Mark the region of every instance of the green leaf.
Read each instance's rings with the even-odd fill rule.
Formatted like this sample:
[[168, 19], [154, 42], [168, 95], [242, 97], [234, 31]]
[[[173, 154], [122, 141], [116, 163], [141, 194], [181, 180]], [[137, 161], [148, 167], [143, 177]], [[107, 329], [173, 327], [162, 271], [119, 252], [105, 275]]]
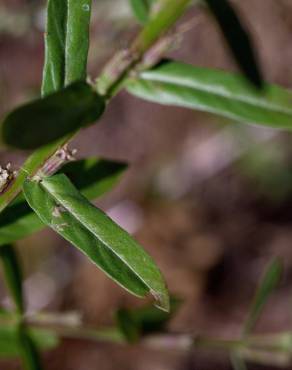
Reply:
[[[20, 341], [19, 343], [18, 329], [16, 325], [0, 323], [0, 357], [4, 358], [17, 357], [22, 355]], [[28, 329], [31, 337], [34, 343], [39, 350], [49, 350], [54, 348], [58, 346], [59, 342], [58, 337], [52, 332], [48, 330], [38, 329]]]
[[18, 337], [23, 365], [26, 370], [40, 370], [42, 369], [40, 357], [37, 347], [34, 342], [32, 338], [25, 325], [21, 324], [18, 327]]
[[91, 10], [91, 0], [76, 1], [74, 0], [48, 0], [47, 15], [47, 22], [45, 38], [45, 60], [43, 76], [42, 95], [44, 96], [60, 89], [69, 84], [78, 80], [84, 80], [86, 76], [86, 71], [89, 43], [89, 29]]
[[48, 0], [47, 4], [47, 17], [45, 39], [45, 60], [43, 73], [42, 92], [42, 96], [50, 94], [64, 87], [65, 75], [65, 56], [66, 34], [67, 3], [67, 0]]
[[255, 326], [258, 319], [269, 297], [273, 292], [278, 285], [280, 281], [282, 274], [283, 267], [280, 258], [276, 258], [269, 264], [255, 295], [254, 299], [244, 326], [243, 335], [249, 335]]
[[35, 149], [46, 144], [50, 143], [95, 121], [102, 115], [105, 105], [104, 101], [89, 85], [84, 82], [77, 82], [65, 88], [42, 99], [39, 99], [20, 107], [8, 114], [1, 126], [1, 135], [4, 143], [13, 147], [24, 149]]
[[149, 21], [149, 16], [151, 8], [151, 6], [153, 2], [153, 0], [130, 0], [130, 3], [133, 13], [139, 22], [143, 24], [147, 23], [148, 19]]
[[40, 182], [26, 180], [24, 187], [24, 194], [29, 204], [42, 220], [46, 224], [52, 228], [88, 256], [90, 260], [103, 270], [106, 274], [130, 292], [139, 297], [144, 297], [151, 293], [160, 309], [169, 310], [168, 294], [161, 274], [151, 258], [128, 233], [115, 224], [106, 214], [88, 202], [86, 198], [82, 196], [65, 175], [61, 174], [44, 179]]
[[154, 307], [149, 305], [142, 307], [134, 309], [119, 309], [116, 314], [116, 318], [118, 326], [120, 330], [123, 334], [127, 341], [131, 343], [138, 341], [141, 336], [146, 335], [152, 333], [162, 332], [166, 327], [168, 323], [173, 317], [177, 311], [180, 306], [181, 301], [175, 298], [170, 297], [170, 312], [161, 311]]
[[24, 309], [24, 304], [22, 286], [22, 273], [21, 268], [19, 264], [18, 258], [14, 249], [12, 245], [5, 245], [0, 248], [0, 256], [2, 261], [6, 282], [15, 303], [17, 309], [19, 313], [23, 313]]
[[[72, 162], [62, 167], [61, 172], [65, 173], [82, 193], [85, 197], [93, 200], [101, 196], [112, 189], [117, 183], [128, 166], [122, 163], [92, 158]], [[45, 226], [38, 216], [34, 213], [28, 205], [23, 195], [19, 195], [13, 203], [0, 214], [0, 246], [6, 244], [10, 243], [28, 236], [33, 233], [38, 231], [45, 227]]]
[[65, 86], [77, 80], [84, 80], [86, 76], [87, 59], [89, 47], [89, 29], [91, 10], [91, 6], [92, 0], [84, 0], [80, 1], [72, 0], [67, 0], [68, 5], [66, 35], [65, 62]]
[[140, 332], [140, 328], [138, 324], [129, 310], [125, 309], [119, 309], [116, 314], [116, 319], [118, 327], [120, 331], [123, 335], [127, 342], [132, 343], [133, 343], [137, 342], [141, 334]]
[[0, 214], [0, 246], [17, 241], [38, 231], [45, 227], [45, 226], [37, 216], [33, 213], [22, 195], [20, 195], [15, 201]]
[[94, 200], [112, 189], [120, 179], [129, 165], [125, 163], [92, 158], [85, 159], [76, 161], [66, 164], [61, 170], [61, 172], [66, 174], [73, 183], [82, 193], [86, 198]]
[[138, 52], [138, 55], [142, 56], [146, 52], [148, 51], [150, 47], [154, 45], [154, 43], [170, 29], [185, 11], [191, 0], [180, 0], [176, 1], [170, 0], [163, 0], [160, 5], [159, 8], [154, 17], [151, 18], [147, 24], [141, 31], [138, 35], [133, 44], [133, 50]]
[[129, 79], [126, 83], [126, 87], [130, 93], [147, 100], [161, 104], [185, 107], [212, 113], [243, 122], [267, 126], [284, 129], [288, 129], [292, 128], [292, 93], [289, 91], [275, 85], [266, 85], [261, 93], [252, 87], [242, 76], [222, 71], [196, 67], [182, 63], [176, 62], [165, 62], [151, 70], [140, 73], [140, 78], [135, 78]]
[[263, 86], [263, 80], [258, 65], [250, 37], [241, 22], [232, 6], [228, 0], [205, 0], [218, 23], [230, 49], [234, 57], [242, 71], [244, 73], [251, 83], [260, 88]]
[[240, 354], [235, 351], [232, 351], [230, 355], [230, 358], [231, 364], [234, 370], [247, 370], [247, 366], [246, 366], [245, 362]]

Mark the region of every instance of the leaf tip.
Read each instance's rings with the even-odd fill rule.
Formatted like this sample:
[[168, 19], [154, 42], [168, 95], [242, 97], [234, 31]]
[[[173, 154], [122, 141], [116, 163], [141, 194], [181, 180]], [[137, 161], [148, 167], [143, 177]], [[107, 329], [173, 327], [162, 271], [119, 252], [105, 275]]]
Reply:
[[155, 301], [155, 307], [156, 307], [161, 310], [167, 312], [167, 313], [170, 312], [170, 301], [168, 292], [165, 288], [165, 291], [161, 292], [150, 290], [150, 294], [151, 294]]

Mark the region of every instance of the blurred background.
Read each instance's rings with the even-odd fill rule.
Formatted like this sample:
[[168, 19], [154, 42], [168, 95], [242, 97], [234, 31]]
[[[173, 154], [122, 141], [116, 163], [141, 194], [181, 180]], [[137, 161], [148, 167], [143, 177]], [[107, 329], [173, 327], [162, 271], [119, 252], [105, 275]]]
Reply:
[[[122, 92], [113, 101], [100, 123], [82, 132], [71, 146], [78, 149], [78, 158], [92, 156], [127, 161], [131, 166], [112, 193], [96, 201], [112, 218], [131, 233], [154, 258], [165, 276], [170, 292], [182, 300], [181, 306], [169, 325], [170, 330], [226, 338], [235, 337], [239, 334], [254, 292], [266, 266], [273, 256], [282, 256], [285, 270], [281, 285], [271, 298], [256, 328], [256, 332], [261, 334], [292, 330], [292, 159], [291, 134], [275, 130], [242, 125], [209, 115], [188, 110], [150, 104]], [[135, 307], [144, 303], [132, 297], [112, 282], [74, 248], [48, 229], [17, 243], [25, 274], [25, 291], [28, 308], [31, 312], [42, 310], [57, 312], [74, 311], [81, 315], [86, 325], [97, 327], [112, 324], [115, 310], [122, 307]], [[43, 38], [45, 13], [44, 0], [0, 0], [0, 111], [2, 115], [17, 105], [39, 95], [43, 58]], [[231, 369], [228, 357], [220, 352], [143, 349], [139, 345], [127, 346], [77, 340], [63, 340], [60, 347], [44, 355], [45, 368], [49, 370], [127, 369], [132, 370], [188, 370]], [[292, 2], [288, 0], [247, 0], [233, 2], [243, 22], [250, 31], [266, 81], [292, 88]], [[102, 66], [117, 50], [126, 46], [138, 29], [126, 0], [95, 0], [92, 21], [89, 71], [90, 77], [96, 77]], [[192, 25], [170, 56], [196, 65], [235, 71], [236, 67], [225, 46], [224, 41], [214, 21], [205, 8], [194, 6], [182, 21]], [[0, 149], [0, 165], [10, 162], [16, 170], [28, 153], [11, 152]], [[8, 308], [10, 304], [2, 279], [0, 283], [0, 305]], [[19, 369], [18, 361], [0, 362], [0, 369]], [[276, 365], [249, 365], [249, 369], [273, 369]]]

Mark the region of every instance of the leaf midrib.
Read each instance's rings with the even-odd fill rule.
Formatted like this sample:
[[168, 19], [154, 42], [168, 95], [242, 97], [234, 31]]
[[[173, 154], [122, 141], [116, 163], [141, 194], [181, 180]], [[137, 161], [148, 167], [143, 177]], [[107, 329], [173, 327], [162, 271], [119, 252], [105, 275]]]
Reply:
[[[263, 125], [262, 121], [258, 121], [253, 119], [243, 118], [241, 114], [235, 113], [230, 113], [230, 110], [214, 107], [207, 103], [204, 104], [200, 102], [191, 103], [189, 99], [187, 101], [179, 96], [179, 102], [178, 102], [173, 91], [165, 93], [164, 88], [158, 92], [162, 93], [166, 96], [166, 100], [162, 98], [162, 101], [157, 101], [157, 103], [164, 105], [182, 106], [188, 108], [193, 109], [195, 108], [204, 112], [213, 114], [217, 115], [221, 115], [229, 119], [233, 119], [240, 122], [252, 124], [257, 125]], [[265, 125], [275, 129], [291, 129], [291, 124], [285, 123], [287, 124], [276, 125], [270, 122]], [[139, 96], [149, 101], [153, 101], [152, 95], [147, 91], [147, 97], [144, 95], [139, 93], [139, 91], [136, 91], [135, 95]], [[146, 83], [153, 84], [153, 81], [139, 79], [141, 80], [132, 80], [134, 84], [132, 89], [135, 90], [135, 84]], [[173, 88], [177, 88], [177, 85], [162, 82], [167, 85]], [[196, 90], [188, 87], [184, 86], [184, 89], [187, 89], [189, 93]], [[286, 118], [290, 118], [289, 114], [283, 112], [279, 112], [283, 115], [286, 115]], [[220, 98], [228, 100], [228, 98], [220, 95]], [[249, 106], [247, 102], [242, 101], [241, 103]], [[211, 93], [212, 97], [217, 97], [218, 95]], [[271, 109], [271, 113], [276, 114], [276, 112]], [[131, 85], [129, 85], [129, 90], [131, 93]], [[197, 91], [202, 92], [206, 91], [197, 90]], [[172, 99], [169, 102], [169, 96]], [[258, 106], [252, 106], [256, 108]], [[262, 107], [258, 109], [263, 109]], [[163, 85], [160, 86], [163, 88]], [[291, 118], [292, 121], [292, 115]]]
[[260, 98], [256, 98], [254, 99], [246, 97], [245, 95], [228, 93], [226, 90], [224, 91], [219, 87], [207, 85], [196, 81], [191, 83], [187, 83], [186, 79], [179, 76], [173, 76], [169, 77], [161, 75], [156, 76], [151, 72], [145, 72], [140, 75], [141, 79], [144, 80], [154, 82], [159, 82], [170, 85], [188, 88], [195, 90], [199, 90], [210, 93], [215, 96], [223, 97], [231, 100], [245, 103], [257, 107], [264, 108], [269, 111], [276, 113], [284, 113], [292, 116], [292, 109], [282, 107], [272, 102], [266, 102]]
[[[130, 265], [122, 258], [121, 257], [115, 250], [110, 248], [106, 242], [101, 237], [97, 236], [95, 232], [88, 227], [79, 219], [78, 215], [73, 212], [67, 207], [45, 186], [41, 180], [40, 184], [56, 202], [66, 209], [66, 211], [70, 213], [71, 216], [75, 218], [86, 230], [93, 234], [96, 238], [100, 240], [105, 247], [111, 252], [118, 257], [120, 261], [122, 261], [129, 269], [129, 270], [133, 272], [144, 285], [148, 288], [149, 292], [152, 290], [152, 287], [143, 279], [138, 275], [136, 271], [132, 269]], [[89, 202], [88, 202], [91, 207], [96, 208]]]
[[[54, 20], [55, 28], [57, 31], [57, 33], [62, 52], [62, 87], [65, 87], [66, 76], [67, 66], [66, 54], [67, 46], [68, 26], [68, 19], [69, 5], [68, 7], [69, 0], [60, 0], [64, 2], [65, 11], [64, 14], [64, 22], [63, 26], [64, 34], [62, 38], [62, 30], [59, 26], [55, 18]], [[56, 8], [55, 3], [53, 3], [54, 9], [55, 13], [56, 12]]]

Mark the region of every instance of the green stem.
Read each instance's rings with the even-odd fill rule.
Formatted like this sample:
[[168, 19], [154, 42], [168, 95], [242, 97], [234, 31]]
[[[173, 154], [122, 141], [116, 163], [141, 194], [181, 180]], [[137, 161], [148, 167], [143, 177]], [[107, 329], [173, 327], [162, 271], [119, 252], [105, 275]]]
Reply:
[[136, 66], [151, 47], [172, 27], [181, 16], [183, 14], [191, 0], [163, 0], [163, 2], [160, 9], [153, 19], [151, 19], [138, 35], [129, 49], [124, 50], [116, 54], [106, 66], [98, 79], [96, 87], [97, 91], [108, 98], [114, 96], [122, 85], [124, 80]]
[[[182, 14], [191, 0], [165, 0], [160, 10], [157, 14], [142, 30], [126, 53], [120, 52], [107, 64], [99, 79], [96, 87], [97, 91], [109, 98], [116, 94], [119, 89], [118, 88], [147, 51], [163, 34], [170, 29]], [[17, 177], [5, 193], [0, 196], [0, 212], [4, 210], [22, 190], [22, 186], [26, 178], [35, 174], [56, 151], [62, 146], [69, 142], [77, 132], [74, 133], [46, 146], [41, 148], [36, 151], [26, 160]], [[116, 72], [116, 66], [120, 66]]]
[[132, 46], [132, 50], [137, 53], [140, 57], [164, 34], [166, 33], [184, 12], [187, 6], [190, 2], [190, 0], [165, 0], [161, 8], [157, 14], [146, 26], [137, 37]]
[[60, 337], [64, 338], [89, 340], [92, 341], [103, 341], [120, 344], [125, 344], [126, 341], [123, 335], [118, 329], [114, 328], [108, 328], [96, 330], [96, 329], [80, 327], [56, 325], [48, 324], [47, 326], [43, 321], [38, 323], [38, 320], [33, 321], [29, 321], [28, 326], [32, 328], [39, 327], [44, 328], [53, 332]]
[[[148, 347], [159, 348], [166, 348], [170, 345], [177, 344], [177, 348], [186, 349], [190, 349], [192, 344], [195, 348], [216, 349], [227, 351], [237, 350], [248, 347], [248, 340], [226, 340], [218, 338], [208, 338], [199, 336], [193, 339], [191, 335], [166, 333], [165, 334], [151, 335], [141, 338], [141, 345]], [[125, 344], [127, 342], [124, 336], [118, 328], [112, 327], [101, 329], [85, 328], [82, 326], [58, 325], [47, 322], [37, 315], [26, 318], [27, 325], [31, 327], [42, 327], [52, 331], [61, 337], [67, 338], [91, 340], [94, 341], [107, 341], [120, 344]], [[185, 341], [185, 337], [190, 340]], [[56, 321], [58, 320], [58, 316], [56, 316]], [[185, 343], [182, 347], [181, 343]]]
[[22, 186], [26, 178], [35, 174], [55, 152], [73, 137], [75, 133], [74, 133], [58, 140], [48, 145], [44, 146], [37, 150], [31, 155], [30, 155], [21, 168], [15, 180], [7, 190], [0, 197], [0, 212], [4, 210], [22, 190]]
[[[198, 335], [194, 336], [190, 334], [167, 333], [161, 334], [155, 334], [142, 337], [139, 343], [143, 346], [150, 348], [163, 349], [176, 348], [179, 350], [191, 350], [191, 348], [218, 350], [232, 353], [235, 351], [248, 350], [271, 353], [291, 353], [291, 333], [287, 332], [279, 332], [281, 333], [267, 334], [264, 336], [254, 336], [243, 339], [231, 339], [211, 338]], [[1, 318], [1, 323], [14, 325], [19, 322], [24, 324], [30, 328], [40, 327], [51, 331], [60, 337], [96, 341], [105, 341], [118, 344], [126, 344], [127, 342], [124, 336], [119, 329], [115, 327], [101, 328], [97, 329], [88, 327], [83, 327], [79, 321], [78, 317], [74, 317], [74, 313], [65, 314], [55, 313], [38, 313], [30, 315], [20, 316], [14, 312], [12, 313], [7, 313]]]
[[209, 348], [222, 350], [229, 351], [237, 350], [248, 346], [248, 344], [246, 340], [227, 340], [214, 338], [207, 338], [198, 336], [198, 337], [193, 340], [193, 343], [194, 347], [201, 348]]
[[28, 329], [24, 323], [20, 322], [17, 329], [18, 335], [18, 340], [20, 345], [22, 362], [25, 369], [28, 370], [40, 370], [42, 369], [41, 360], [40, 356], [35, 344], [29, 334], [27, 330]]

